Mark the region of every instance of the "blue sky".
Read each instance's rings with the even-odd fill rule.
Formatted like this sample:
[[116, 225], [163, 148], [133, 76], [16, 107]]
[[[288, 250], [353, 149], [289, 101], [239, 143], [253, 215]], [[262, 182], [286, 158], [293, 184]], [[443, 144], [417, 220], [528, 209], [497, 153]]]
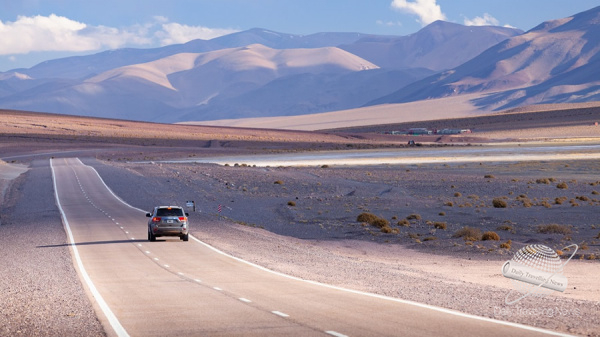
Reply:
[[92, 54], [103, 50], [127, 47], [147, 48], [176, 43], [183, 43], [196, 38], [208, 39], [237, 31], [258, 27], [285, 33], [300, 34], [310, 34], [320, 32], [354, 32], [389, 35], [407, 35], [417, 31], [427, 24], [438, 19], [468, 25], [494, 25], [515, 27], [526, 31], [544, 21], [570, 16], [579, 12], [598, 6], [598, 0], [343, 0], [84, 0], [0, 0], [0, 72], [21, 67], [30, 67], [44, 60], [73, 55]]

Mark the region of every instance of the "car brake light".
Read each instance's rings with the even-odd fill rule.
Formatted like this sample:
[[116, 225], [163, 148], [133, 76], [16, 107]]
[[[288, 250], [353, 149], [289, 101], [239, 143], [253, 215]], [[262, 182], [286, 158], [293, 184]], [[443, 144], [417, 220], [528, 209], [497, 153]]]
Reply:
[[187, 221], [187, 217], [179, 217], [179, 220], [182, 221]]
[[160, 222], [161, 220], [161, 218], [159, 217], [153, 217], [152, 221], [155, 222]]

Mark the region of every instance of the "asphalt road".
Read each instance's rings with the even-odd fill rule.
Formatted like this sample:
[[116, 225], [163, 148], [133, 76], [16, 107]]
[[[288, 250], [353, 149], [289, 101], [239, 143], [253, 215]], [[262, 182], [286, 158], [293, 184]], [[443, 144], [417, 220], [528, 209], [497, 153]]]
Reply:
[[498, 336], [522, 336], [545, 335], [542, 330], [470, 316], [447, 310], [385, 297], [346, 290], [297, 279], [271, 272], [224, 254], [193, 238], [187, 243], [175, 237], [148, 243], [145, 212], [127, 205], [111, 193], [94, 169], [84, 165], [77, 159], [52, 159], [53, 175], [57, 201], [62, 211], [75, 264], [108, 335], [133, 336], [319, 336], [456, 336], [475, 335]]

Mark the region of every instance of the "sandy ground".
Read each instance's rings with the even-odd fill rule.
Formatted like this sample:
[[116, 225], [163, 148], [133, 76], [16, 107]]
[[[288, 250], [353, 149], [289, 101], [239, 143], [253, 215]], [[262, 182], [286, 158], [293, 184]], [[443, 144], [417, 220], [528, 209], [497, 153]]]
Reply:
[[[7, 190], [2, 206], [0, 233], [3, 269], [8, 271], [0, 276], [2, 303], [0, 335], [81, 335], [103, 335], [102, 330], [74, 272], [59, 214], [53, 202], [47, 162], [50, 157], [77, 156], [98, 169], [105, 181], [118, 195], [136, 207], [147, 209], [158, 204], [182, 204], [187, 200], [196, 200], [198, 212], [191, 214], [193, 234], [220, 249], [269, 268], [311, 280], [402, 298], [484, 316], [582, 335], [600, 336], [600, 296], [599, 292], [600, 222], [597, 217], [600, 202], [600, 161], [565, 159], [528, 161], [380, 165], [368, 166], [253, 167], [187, 163], [167, 164], [157, 162], [164, 159], [283, 153], [307, 151], [386, 147], [401, 148], [406, 140], [361, 133], [316, 134], [258, 130], [199, 129], [179, 139], [173, 135], [192, 126], [169, 126], [119, 121], [81, 119], [70, 117], [40, 117], [34, 114], [0, 124], [0, 157], [12, 165], [0, 164]], [[564, 270], [570, 286], [564, 293], [554, 292], [545, 298], [528, 298], [511, 307], [503, 303], [514, 284], [500, 274], [500, 267], [519, 249], [534, 242], [559, 250], [576, 242], [581, 248]], [[468, 241], [454, 235], [465, 226], [498, 233], [499, 241]], [[390, 233], [356, 220], [362, 211], [375, 214], [389, 221]], [[473, 142], [475, 136], [431, 140], [432, 145]], [[556, 137], [562, 142], [572, 140], [566, 127], [556, 127], [550, 141]], [[567, 234], [540, 233], [540, 229], [549, 224], [558, 224]], [[509, 118], [491, 128], [487, 131], [496, 132], [511, 125]], [[507, 208], [494, 208], [495, 197], [506, 201]], [[9, 181], [26, 166], [29, 171]], [[445, 223], [445, 229], [435, 227], [437, 223]], [[499, 246], [510, 241], [510, 249]], [[568, 188], [557, 188], [563, 182]]]
[[400, 104], [391, 104], [315, 114], [293, 116], [249, 118], [196, 122], [187, 122], [181, 124], [196, 125], [231, 126], [253, 128], [265, 128], [314, 131], [318, 130], [394, 123], [412, 121], [433, 120], [452, 116], [456, 118], [487, 114], [489, 111], [480, 111], [473, 105], [472, 100], [480, 98], [481, 94], [471, 94], [452, 97]]
[[[54, 203], [54, 194], [51, 176], [47, 160], [30, 162], [29, 170], [12, 180], [1, 179], [0, 182], [8, 183], [9, 187], [1, 205], [0, 220], [0, 284], [0, 336], [105, 336], [104, 331], [82, 286], [73, 264], [59, 212]], [[0, 164], [0, 178], [12, 178], [23, 168]]]

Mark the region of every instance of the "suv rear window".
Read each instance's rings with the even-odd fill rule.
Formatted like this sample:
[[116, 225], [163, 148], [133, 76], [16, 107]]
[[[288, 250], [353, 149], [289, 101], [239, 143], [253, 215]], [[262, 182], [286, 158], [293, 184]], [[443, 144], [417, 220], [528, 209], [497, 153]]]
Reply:
[[159, 208], [156, 215], [160, 217], [176, 216], [177, 217], [184, 216], [183, 211], [182, 209], [178, 208]]

